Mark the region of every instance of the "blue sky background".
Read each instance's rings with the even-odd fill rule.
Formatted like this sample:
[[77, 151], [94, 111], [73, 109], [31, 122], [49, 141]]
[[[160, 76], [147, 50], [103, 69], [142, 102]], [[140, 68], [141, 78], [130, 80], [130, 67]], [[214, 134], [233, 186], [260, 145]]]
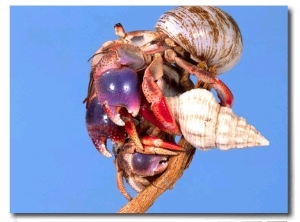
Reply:
[[[87, 61], [104, 41], [116, 39], [113, 28], [114, 24], [121, 22], [128, 31], [142, 29], [153, 29], [156, 21], [162, 13], [174, 7], [149, 7], [49, 7], [16, 7], [10, 7], [10, 213], [116, 213], [127, 201], [117, 189], [115, 176], [116, 172], [112, 158], [106, 158], [97, 153], [87, 133], [85, 126], [85, 105], [81, 103], [86, 96], [90, 65]], [[220, 7], [231, 14], [240, 27], [243, 37], [244, 48], [241, 60], [234, 68], [219, 77], [231, 88], [235, 99], [233, 109], [236, 114], [245, 118], [261, 132], [270, 142], [270, 146], [224, 152], [216, 149], [208, 152], [197, 151], [190, 166], [172, 190], [166, 191], [147, 212], [150, 213], [288, 213], [288, 15], [287, 7], [264, 7], [260, 6], [234, 7]]]

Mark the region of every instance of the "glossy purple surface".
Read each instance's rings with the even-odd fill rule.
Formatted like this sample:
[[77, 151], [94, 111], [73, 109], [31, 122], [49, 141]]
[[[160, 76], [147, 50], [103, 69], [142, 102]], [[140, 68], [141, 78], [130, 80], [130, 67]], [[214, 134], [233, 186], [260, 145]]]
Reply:
[[138, 81], [138, 77], [136, 72], [129, 68], [125, 67], [120, 69], [110, 70], [106, 72], [99, 76], [97, 80], [96, 86], [96, 90], [98, 94], [98, 98], [101, 104], [107, 104], [111, 106], [121, 106], [127, 108], [128, 112], [139, 110], [140, 104], [140, 85]]
[[168, 164], [166, 156], [157, 155], [134, 153], [132, 159], [132, 166], [137, 174], [141, 175], [142, 176], [153, 176], [158, 174], [162, 172], [166, 169]]
[[126, 132], [124, 127], [114, 124], [108, 117], [103, 108], [98, 102], [97, 97], [95, 97], [90, 103], [87, 109], [86, 114], [86, 123], [91, 139], [94, 141], [99, 139], [99, 137], [105, 137], [109, 138], [114, 142], [116, 142], [124, 140], [126, 135]]

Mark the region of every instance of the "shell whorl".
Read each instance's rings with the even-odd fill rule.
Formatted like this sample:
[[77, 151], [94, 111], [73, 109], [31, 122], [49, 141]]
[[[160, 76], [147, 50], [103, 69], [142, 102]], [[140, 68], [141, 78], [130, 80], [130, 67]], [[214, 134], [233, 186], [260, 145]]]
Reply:
[[244, 118], [236, 116], [233, 112], [231, 108], [220, 106], [211, 92], [204, 89], [194, 89], [175, 97], [168, 97], [167, 99], [169, 107], [178, 124], [185, 139], [194, 146], [202, 150], [207, 150], [213, 148], [218, 148], [222, 150], [228, 150], [234, 148], [243, 148], [257, 146], [269, 146], [269, 141], [264, 138], [253, 126], [248, 124]]
[[158, 20], [155, 26], [156, 29], [165, 33], [174, 41], [190, 53], [193, 59], [198, 62], [202, 61], [206, 61], [207, 65], [210, 66], [216, 65], [217, 67], [218, 74], [226, 72], [236, 65], [241, 56], [242, 50], [242, 36], [239, 27], [233, 18], [226, 12], [216, 7], [208, 6], [180, 6], [164, 13]]

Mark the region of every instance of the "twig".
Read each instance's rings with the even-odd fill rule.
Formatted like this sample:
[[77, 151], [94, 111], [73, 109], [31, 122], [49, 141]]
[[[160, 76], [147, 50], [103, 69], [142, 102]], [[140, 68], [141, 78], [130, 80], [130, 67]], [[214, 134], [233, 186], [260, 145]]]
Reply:
[[158, 197], [168, 189], [172, 189], [178, 179], [182, 176], [185, 169], [187, 169], [190, 163], [195, 152], [195, 148], [191, 145], [182, 137], [179, 142], [178, 145], [186, 148], [186, 152], [182, 152], [178, 155], [171, 158], [170, 159], [168, 168], [164, 174], [163, 174], [155, 181], [144, 190], [137, 194], [137, 196], [120, 209], [117, 213], [145, 213], [153, 204]]

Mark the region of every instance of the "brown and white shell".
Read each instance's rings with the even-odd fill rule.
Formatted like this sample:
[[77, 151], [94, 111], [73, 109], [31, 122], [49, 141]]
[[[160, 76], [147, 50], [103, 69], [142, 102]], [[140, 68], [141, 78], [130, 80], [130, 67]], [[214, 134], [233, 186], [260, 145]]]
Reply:
[[234, 148], [241, 148], [257, 146], [269, 146], [269, 141], [262, 136], [252, 125], [248, 124], [244, 118], [236, 116], [230, 108], [219, 105], [212, 93], [204, 89], [194, 89], [175, 97], [168, 97], [167, 100], [172, 113], [180, 127], [182, 134], [187, 141], [195, 147], [202, 150], [208, 150], [212, 148], [218, 148], [222, 150], [228, 150]]
[[235, 20], [226, 12], [216, 7], [210, 6], [179, 6], [161, 15], [156, 24], [155, 27], [158, 31], [161, 31], [169, 36], [174, 41], [190, 53], [192, 58], [197, 62], [204, 61], [210, 66], [216, 65], [218, 74], [226, 72], [236, 65], [241, 56], [243, 46], [242, 45], [242, 36], [239, 28]]

